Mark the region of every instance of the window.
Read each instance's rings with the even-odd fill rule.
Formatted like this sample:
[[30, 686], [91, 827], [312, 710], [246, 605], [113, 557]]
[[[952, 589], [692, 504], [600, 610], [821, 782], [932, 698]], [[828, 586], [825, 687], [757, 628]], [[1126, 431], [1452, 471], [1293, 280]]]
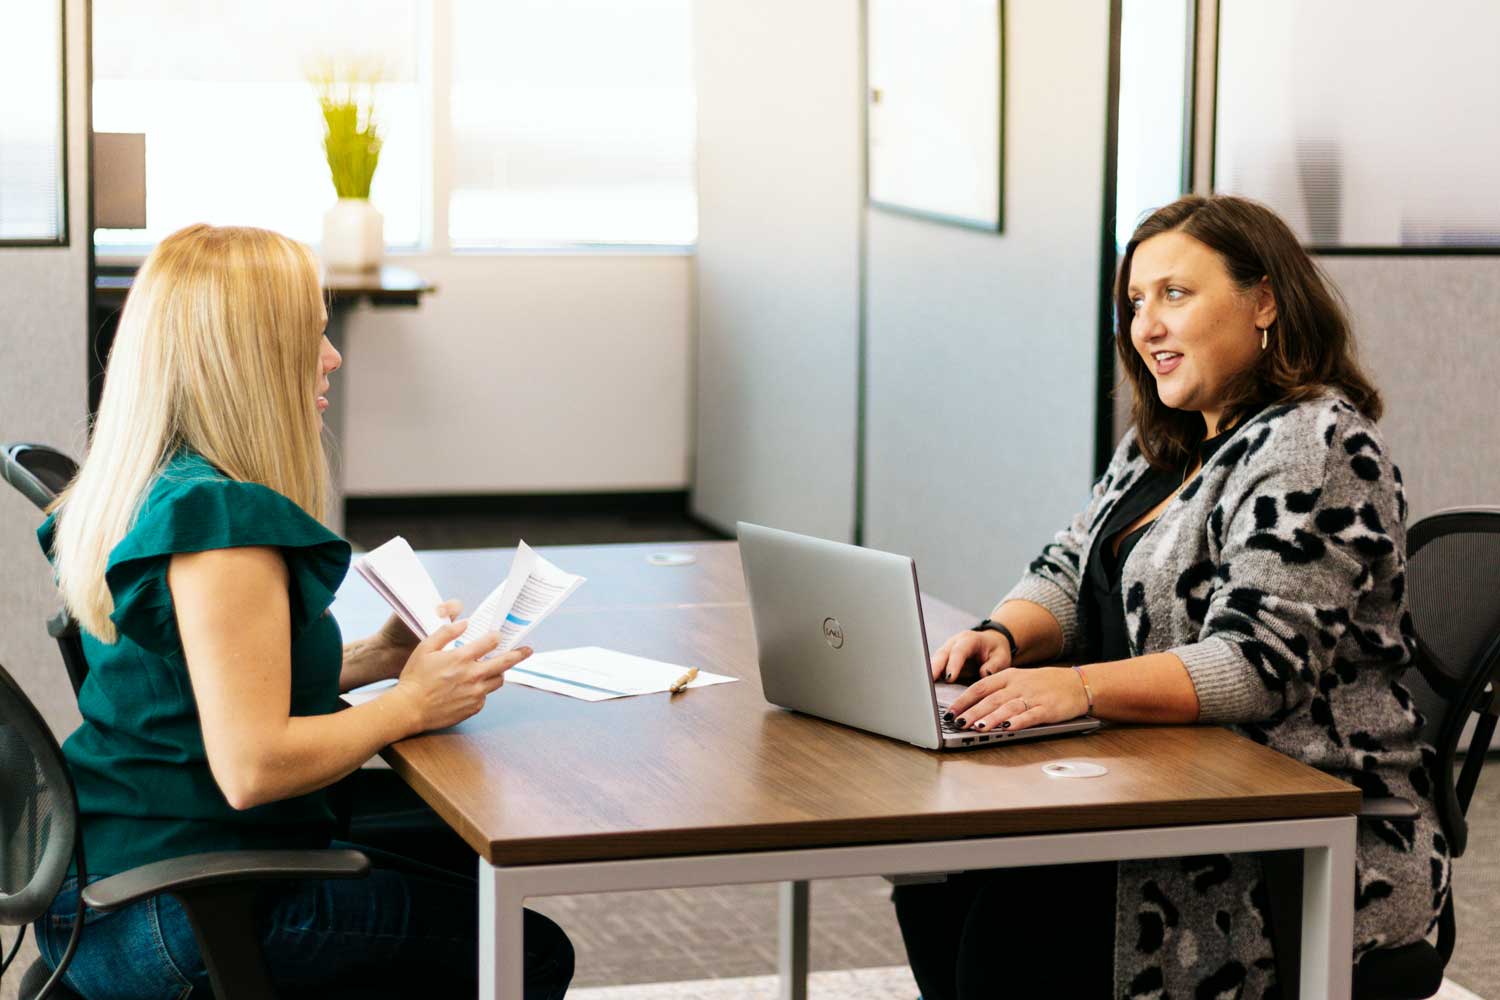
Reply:
[[321, 239], [322, 216], [336, 198], [322, 149], [322, 124], [315, 90], [306, 77], [321, 60], [354, 58], [381, 65], [388, 81], [377, 88], [376, 107], [386, 137], [370, 198], [384, 215], [387, 245], [416, 247], [421, 237], [426, 142], [418, 77], [421, 0], [260, 0], [252, 5], [233, 0], [94, 0], [94, 128], [99, 131], [146, 133], [147, 230], [98, 230], [94, 242], [105, 247], [144, 247], [193, 222], [263, 226], [314, 244]]
[[1500, 100], [1500, 74], [1495, 71], [1494, 40], [1500, 32], [1500, 5], [1477, 2], [1425, 6], [1390, 0], [1223, 0], [1220, 13], [1214, 187], [1263, 201], [1280, 214], [1305, 242], [1319, 249], [1359, 247], [1500, 248], [1500, 148], [1494, 123]]
[[695, 94], [692, 69], [691, 0], [454, 0], [452, 19], [452, 186], [448, 232], [454, 248], [522, 243], [691, 244], [696, 240], [695, 145]]
[[0, 243], [53, 245], [66, 241], [63, 170], [63, 17], [60, 0], [30, 0], [26, 3], [6, 4], [4, 30], [0, 32], [0, 94], [9, 95], [0, 104]]
[[1136, 227], [1150, 212], [1179, 198], [1190, 186], [1186, 156], [1191, 112], [1189, 79], [1192, 24], [1187, 0], [1125, 0], [1122, 8], [1115, 235], [1117, 251], [1122, 251]]
[[696, 240], [695, 109], [689, 0], [267, 0], [251, 5], [235, 0], [94, 0], [94, 123], [96, 130], [146, 133], [148, 230], [96, 232], [96, 245], [138, 252], [179, 227], [198, 221], [265, 226], [315, 244], [321, 237], [322, 216], [335, 197], [321, 148], [322, 126], [309, 70], [328, 57], [380, 62], [388, 80], [376, 89], [377, 116], [386, 136], [370, 199], [384, 215], [387, 246], [477, 249], [516, 246], [691, 244]]

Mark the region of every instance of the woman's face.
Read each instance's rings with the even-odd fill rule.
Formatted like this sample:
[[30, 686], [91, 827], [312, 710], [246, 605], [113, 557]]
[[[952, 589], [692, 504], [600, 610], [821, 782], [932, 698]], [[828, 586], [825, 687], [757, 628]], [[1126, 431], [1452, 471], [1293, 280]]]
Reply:
[[316, 405], [321, 421], [323, 413], [328, 409], [329, 402], [325, 394], [329, 391], [329, 375], [341, 366], [342, 360], [340, 353], [334, 348], [325, 334], [321, 339], [319, 358], [319, 368], [318, 393], [316, 397]]
[[1241, 291], [1232, 280], [1217, 253], [1196, 239], [1176, 230], [1147, 239], [1135, 247], [1127, 290], [1133, 310], [1130, 332], [1132, 344], [1155, 379], [1159, 399], [1170, 408], [1202, 412], [1210, 435], [1217, 433], [1225, 388], [1232, 378], [1252, 366], [1261, 350], [1261, 330], [1275, 323], [1275, 304], [1267, 278], [1249, 292]]

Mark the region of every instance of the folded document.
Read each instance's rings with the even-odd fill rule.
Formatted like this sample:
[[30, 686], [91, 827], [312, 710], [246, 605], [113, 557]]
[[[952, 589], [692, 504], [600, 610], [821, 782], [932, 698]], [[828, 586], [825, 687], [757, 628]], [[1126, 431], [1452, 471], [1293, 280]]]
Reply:
[[[454, 648], [476, 640], [493, 631], [500, 632], [499, 653], [518, 646], [527, 634], [586, 581], [583, 577], [564, 572], [521, 542], [505, 580], [481, 602], [471, 615], [465, 632], [446, 648]], [[399, 535], [357, 560], [354, 566], [417, 636], [424, 638], [445, 624], [436, 611], [442, 600], [437, 588], [407, 542]]]

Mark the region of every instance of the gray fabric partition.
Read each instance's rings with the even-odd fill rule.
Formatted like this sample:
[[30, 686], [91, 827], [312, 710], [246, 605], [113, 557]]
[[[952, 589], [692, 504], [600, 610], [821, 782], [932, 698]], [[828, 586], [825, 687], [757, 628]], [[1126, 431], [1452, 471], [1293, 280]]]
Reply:
[[862, 144], [858, 0], [812, 4], [775, 0], [752, 4], [710, 0], [696, 6], [700, 232], [696, 257], [698, 332], [696, 451], [692, 504], [695, 514], [729, 531], [742, 518], [845, 541], [853, 538]]
[[[1346, 298], [1362, 359], [1384, 397], [1387, 412], [1381, 423], [1388, 448], [1403, 473], [1410, 507], [1409, 523], [1447, 507], [1500, 505], [1500, 436], [1496, 433], [1495, 400], [1500, 380], [1500, 256], [1379, 256], [1324, 256], [1318, 260]], [[1500, 749], [1498, 733], [1491, 749]]]
[[[53, 248], [0, 248], [0, 441], [40, 441], [81, 455], [86, 433], [86, 374], [85, 357], [88, 268], [88, 98], [85, 38], [86, 4], [81, 0], [66, 0], [68, 210], [71, 244]], [[36, 509], [6, 485], [0, 490], [0, 661], [37, 703], [60, 739], [77, 725], [78, 714], [57, 647], [45, 632], [45, 622], [57, 605], [49, 571], [33, 533], [41, 518]]]
[[1092, 476], [1109, 53], [1109, 3], [1009, 0], [1005, 5], [1005, 232], [994, 236], [872, 211], [868, 218], [868, 376], [865, 544], [916, 556], [923, 589], [976, 613], [988, 611], [1056, 530], [1085, 502]]
[[1500, 256], [1322, 256], [1318, 261], [1347, 299], [1360, 353], [1387, 404], [1381, 425], [1396, 462], [1403, 472], [1413, 520], [1448, 506], [1500, 505], [1500, 435], [1496, 434], [1495, 399], [1500, 390]]

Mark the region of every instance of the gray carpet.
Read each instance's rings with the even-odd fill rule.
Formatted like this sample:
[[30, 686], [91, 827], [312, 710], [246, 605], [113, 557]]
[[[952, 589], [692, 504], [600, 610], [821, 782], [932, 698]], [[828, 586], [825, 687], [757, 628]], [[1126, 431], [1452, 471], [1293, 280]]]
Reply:
[[1492, 755], [1469, 808], [1470, 838], [1465, 855], [1454, 862], [1455, 909], [1457, 931], [1457, 945], [1446, 976], [1488, 1000], [1500, 1000], [1500, 760]]
[[531, 546], [717, 540], [726, 537], [716, 530], [674, 511], [618, 509], [550, 515], [505, 509], [507, 501], [501, 500], [495, 512], [465, 506], [434, 517], [402, 511], [362, 511], [357, 503], [345, 522], [348, 539], [368, 551], [399, 534], [416, 549], [509, 547], [524, 539]]

